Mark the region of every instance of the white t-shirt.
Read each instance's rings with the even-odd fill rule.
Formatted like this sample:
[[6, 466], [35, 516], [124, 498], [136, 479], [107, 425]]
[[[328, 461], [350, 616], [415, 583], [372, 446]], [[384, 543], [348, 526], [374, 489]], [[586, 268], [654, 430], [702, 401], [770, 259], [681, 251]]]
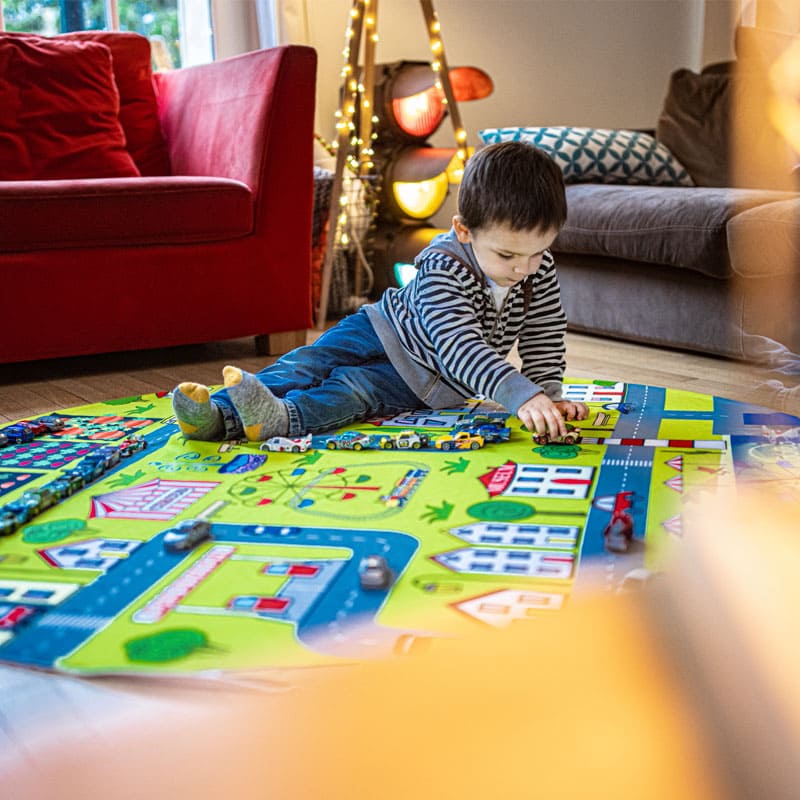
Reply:
[[489, 287], [494, 297], [496, 307], [498, 311], [501, 309], [511, 287], [503, 287], [494, 282], [491, 278], [485, 276]]

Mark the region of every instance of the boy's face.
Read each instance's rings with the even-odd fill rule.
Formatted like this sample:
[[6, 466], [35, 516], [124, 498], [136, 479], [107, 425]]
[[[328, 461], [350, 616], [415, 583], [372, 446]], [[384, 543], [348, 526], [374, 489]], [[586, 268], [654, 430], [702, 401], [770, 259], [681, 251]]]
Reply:
[[471, 230], [464, 225], [459, 216], [453, 218], [453, 225], [458, 239], [462, 244], [470, 243], [478, 263], [485, 275], [500, 286], [509, 287], [521, 281], [538, 271], [544, 253], [552, 244], [558, 232], [557, 228], [542, 232], [538, 230], [525, 230], [515, 231], [505, 224], [492, 225], [475, 230]]

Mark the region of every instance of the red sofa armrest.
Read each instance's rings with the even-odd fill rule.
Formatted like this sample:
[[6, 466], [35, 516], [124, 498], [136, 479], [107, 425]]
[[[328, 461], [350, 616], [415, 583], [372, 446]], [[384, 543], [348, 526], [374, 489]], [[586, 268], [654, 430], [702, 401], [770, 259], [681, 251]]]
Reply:
[[290, 45], [257, 51], [211, 63], [158, 74], [160, 122], [168, 145], [174, 175], [225, 177], [246, 183], [258, 196], [268, 162], [276, 151], [307, 150], [309, 181], [313, 163], [313, 125], [316, 54], [310, 47]]

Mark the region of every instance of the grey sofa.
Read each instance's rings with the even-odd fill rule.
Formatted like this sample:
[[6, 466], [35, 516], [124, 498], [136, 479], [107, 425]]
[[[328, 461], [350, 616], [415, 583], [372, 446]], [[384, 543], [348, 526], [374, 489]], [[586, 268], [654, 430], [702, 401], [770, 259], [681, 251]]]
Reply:
[[574, 184], [567, 187], [568, 221], [553, 246], [562, 287], [563, 300], [571, 329], [641, 342], [745, 359], [757, 358], [764, 338], [778, 342], [793, 352], [800, 352], [800, 326], [795, 308], [800, 292], [800, 258], [784, 257], [794, 249], [795, 220], [800, 219], [800, 199], [791, 193], [764, 190], [705, 187], [665, 187]]
[[[561, 280], [564, 304], [573, 330], [744, 359], [758, 358], [773, 342], [800, 354], [800, 316], [796, 311], [800, 294], [800, 203], [793, 155], [779, 132], [769, 124], [770, 67], [797, 38], [751, 28], [738, 28], [736, 35], [737, 62], [709, 66], [699, 74], [679, 69], [670, 78], [663, 109], [654, 133], [694, 178], [694, 188], [578, 183], [567, 185], [568, 222], [553, 246]], [[734, 160], [734, 142], [745, 155]]]

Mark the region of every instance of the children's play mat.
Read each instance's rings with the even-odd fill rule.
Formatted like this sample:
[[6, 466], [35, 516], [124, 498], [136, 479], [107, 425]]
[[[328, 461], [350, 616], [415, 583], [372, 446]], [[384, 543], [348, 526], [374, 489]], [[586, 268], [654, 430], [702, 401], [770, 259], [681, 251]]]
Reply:
[[[310, 449], [271, 451], [252, 443], [205, 443], [185, 440], [174, 422], [168, 394], [145, 395], [60, 411], [28, 427], [0, 448], [0, 522], [7, 524], [0, 542], [0, 662], [84, 674], [204, 674], [337, 664], [434, 646], [437, 638], [464, 635], [477, 626], [503, 627], [561, 610], [574, 594], [590, 587], [615, 592], [637, 587], [659, 572], [666, 549], [685, 535], [681, 511], [692, 498], [719, 487], [756, 482], [780, 495], [800, 499], [800, 418], [712, 396], [636, 384], [568, 380], [565, 396], [589, 404], [576, 443], [535, 443], [517, 420], [479, 401], [457, 409], [376, 420], [351, 428], [368, 436], [315, 437]], [[508, 426], [497, 442], [478, 434]]]

